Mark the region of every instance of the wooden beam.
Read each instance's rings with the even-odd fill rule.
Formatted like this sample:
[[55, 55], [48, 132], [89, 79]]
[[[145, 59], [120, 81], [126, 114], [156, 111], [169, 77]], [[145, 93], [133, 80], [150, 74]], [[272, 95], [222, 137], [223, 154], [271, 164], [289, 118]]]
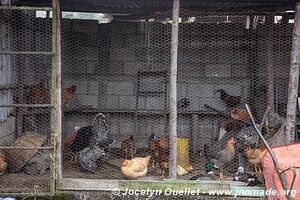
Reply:
[[51, 170], [53, 178], [51, 179], [51, 183], [50, 188], [52, 194], [55, 194], [56, 186], [56, 178], [62, 178], [62, 159], [61, 144], [62, 139], [61, 137], [62, 129], [61, 94], [61, 22], [60, 0], [52, 0], [53, 13], [52, 22], [52, 52], [54, 56], [52, 58], [52, 64], [51, 87], [51, 104], [55, 106], [51, 110], [51, 146], [53, 150], [51, 154], [52, 161]]
[[58, 179], [58, 185], [57, 189], [62, 191], [64, 193], [78, 191], [80, 192], [85, 191], [109, 191], [113, 195], [119, 195], [123, 194], [126, 190], [148, 190], [152, 191], [161, 190], [162, 194], [172, 191], [195, 191], [195, 194], [190, 193], [189, 195], [196, 195], [196, 196], [208, 194], [210, 190], [231, 190], [233, 197], [238, 191], [240, 196], [244, 196], [261, 197], [265, 196], [265, 187], [250, 187], [245, 183], [234, 181], [205, 180], [198, 180], [194, 181], [188, 180], [166, 180], [162, 181], [148, 180], [110, 180], [88, 179], [80, 179], [64, 178], [62, 179]]
[[291, 143], [294, 142], [295, 130], [296, 113], [296, 109], [298, 93], [299, 76], [300, 58], [300, 3], [299, 1], [296, 5], [295, 12], [295, 16], [293, 34], [293, 38], [291, 55], [291, 59], [290, 74], [289, 78], [288, 99], [287, 107], [286, 122], [286, 126], [285, 135], [287, 143]]
[[169, 178], [172, 179], [176, 179], [177, 177], [176, 169], [177, 159], [177, 141], [176, 143], [177, 135], [177, 66], [178, 46], [178, 42], [179, 16], [180, 0], [173, 0], [173, 4], [172, 25], [172, 30], [171, 51], [171, 55], [170, 78], [170, 112], [169, 123], [170, 145], [170, 149], [169, 172]]

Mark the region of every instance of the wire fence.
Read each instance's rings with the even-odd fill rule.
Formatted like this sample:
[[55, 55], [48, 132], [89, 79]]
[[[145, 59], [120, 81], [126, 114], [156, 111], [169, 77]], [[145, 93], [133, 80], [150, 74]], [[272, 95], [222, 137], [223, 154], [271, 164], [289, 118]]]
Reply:
[[50, 140], [51, 136], [50, 123], [50, 96], [49, 91], [50, 87], [51, 67], [51, 35], [52, 31], [51, 26], [51, 19], [37, 19], [35, 10], [0, 9], [0, 69], [1, 74], [0, 83], [0, 95], [1, 101], [0, 114], [1, 118], [0, 129], [0, 193], [50, 193], [50, 188], [49, 181], [53, 176], [50, 172], [51, 159], [50, 158]]
[[[261, 158], [265, 151], [252, 126], [243, 104], [249, 104], [256, 120], [268, 142], [273, 146], [289, 143], [295, 140], [293, 133], [289, 138], [284, 138], [283, 130], [285, 122], [293, 25], [290, 14], [274, 13], [212, 13], [206, 14], [182, 10], [180, 14], [178, 54], [177, 98], [178, 119], [177, 124], [177, 169], [178, 179], [189, 180], [211, 180], [242, 181], [246, 184], [264, 185], [261, 164]], [[155, 15], [146, 20], [117, 21], [101, 24], [94, 20], [62, 19], [62, 98], [63, 178], [108, 179], [121, 180], [128, 179], [139, 179], [153, 181], [167, 179], [169, 171], [170, 146], [169, 139], [169, 69], [171, 57], [171, 11]], [[51, 18], [41, 18], [33, 11], [24, 11], [0, 10], [0, 35], [1, 39], [0, 69], [5, 79], [0, 79], [0, 96], [7, 107], [0, 107], [0, 136], [2, 144], [3, 165], [6, 169], [2, 170], [0, 192], [49, 191], [49, 181], [52, 176], [50, 166], [51, 160], [49, 147], [50, 137], [50, 119], [51, 39]], [[254, 181], [242, 180], [239, 174], [243, 170], [250, 173]], [[46, 147], [41, 149], [29, 149], [37, 147]]]

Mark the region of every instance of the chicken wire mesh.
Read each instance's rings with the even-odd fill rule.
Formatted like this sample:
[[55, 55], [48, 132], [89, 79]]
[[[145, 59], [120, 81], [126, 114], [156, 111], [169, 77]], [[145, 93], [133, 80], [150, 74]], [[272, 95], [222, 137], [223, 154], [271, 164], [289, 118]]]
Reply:
[[[50, 157], [50, 96], [51, 60], [51, 35], [52, 31], [51, 26], [51, 19], [41, 19], [36, 17], [36, 12], [29, 10], [8, 10], [0, 8], [0, 75], [0, 117], [1, 115], [0, 127], [0, 193], [46, 193], [50, 191], [50, 180], [53, 176], [50, 171], [51, 162]], [[42, 108], [36, 105], [42, 105]]]
[[[180, 14], [178, 54], [177, 97], [178, 118], [177, 125], [178, 138], [177, 143], [177, 171], [179, 179], [219, 179], [220, 173], [225, 180], [233, 180], [239, 167], [243, 167], [244, 171], [251, 172], [251, 176], [255, 177], [255, 184], [263, 182], [260, 161], [265, 150], [250, 123], [249, 116], [244, 107], [245, 103], [249, 104], [256, 120], [260, 127], [268, 142], [273, 146], [288, 143], [283, 137], [284, 121], [286, 110], [293, 23], [289, 14], [283, 13], [232, 13], [220, 14], [212, 13], [206, 14], [182, 10]], [[171, 37], [171, 11], [151, 16], [148, 20], [124, 21], [115, 20], [106, 24], [99, 24], [95, 21], [81, 20], [64, 20], [62, 24], [62, 84], [68, 94], [69, 103], [64, 105], [63, 135], [64, 139], [64, 163], [63, 176], [69, 178], [132, 179], [160, 180], [168, 177], [169, 146], [168, 129], [169, 105], [169, 76]], [[95, 116], [100, 113], [106, 117], [96, 120], [102, 127], [102, 131], [94, 126]], [[148, 174], [143, 170], [136, 174], [135, 169], [148, 164]], [[146, 156], [152, 156], [150, 161]]]

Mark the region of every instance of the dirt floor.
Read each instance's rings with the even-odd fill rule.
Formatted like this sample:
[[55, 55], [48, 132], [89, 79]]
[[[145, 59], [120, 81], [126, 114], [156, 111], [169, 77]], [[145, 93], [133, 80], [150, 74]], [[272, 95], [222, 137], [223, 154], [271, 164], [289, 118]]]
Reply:
[[49, 175], [39, 175], [37, 176], [29, 175], [21, 173], [7, 173], [0, 176], [0, 193], [32, 193], [36, 192], [41, 193], [48, 193], [50, 188], [49, 181]]

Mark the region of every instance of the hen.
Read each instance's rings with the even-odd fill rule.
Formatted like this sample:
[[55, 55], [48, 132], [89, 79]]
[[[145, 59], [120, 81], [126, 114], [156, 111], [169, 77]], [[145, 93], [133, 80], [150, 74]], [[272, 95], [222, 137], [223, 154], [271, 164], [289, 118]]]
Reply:
[[235, 108], [231, 110], [230, 113], [230, 114], [233, 119], [242, 121], [248, 123], [246, 122], [250, 122], [250, 117], [246, 109], [236, 108]]
[[64, 105], [65, 103], [67, 108], [68, 106], [70, 101], [74, 98], [76, 90], [77, 90], [77, 86], [75, 85], [71, 86], [70, 88], [66, 88], [64, 91], [63, 99], [64, 101]]
[[220, 96], [221, 100], [228, 106], [231, 107], [235, 106], [239, 104], [241, 100], [241, 96], [232, 96], [228, 94], [225, 90], [221, 89], [220, 89], [216, 91], [215, 94], [219, 92], [220, 92], [221, 95]]
[[245, 150], [245, 152], [248, 162], [252, 164], [254, 166], [255, 172], [260, 173], [262, 172], [262, 158], [265, 152], [266, 152], [266, 148], [264, 146], [260, 146], [260, 147], [256, 149], [252, 149], [249, 145]]
[[155, 168], [157, 163], [159, 163], [158, 145], [157, 144], [158, 140], [155, 135], [156, 134], [151, 134], [148, 141], [148, 152], [150, 153], [152, 162], [152, 167]]
[[147, 173], [147, 167], [151, 156], [148, 156], [144, 158], [140, 157], [135, 157], [134, 159], [130, 160], [124, 160], [121, 167], [121, 170], [124, 176], [129, 179], [136, 179], [145, 176]]
[[210, 149], [213, 147], [206, 144], [204, 146], [204, 154], [207, 160], [209, 161], [213, 159], [217, 160], [219, 164], [220, 170], [220, 179], [224, 179], [225, 178], [224, 173], [224, 167], [234, 159], [236, 153], [234, 145], [235, 145], [235, 139], [232, 137], [228, 140], [225, 148], [220, 150], [213, 148], [215, 149]]
[[7, 163], [5, 161], [5, 155], [4, 154], [0, 152], [0, 175], [2, 175], [5, 171], [7, 167]]
[[121, 148], [123, 152], [123, 154], [126, 160], [128, 157], [132, 157], [130, 158], [133, 159], [134, 155], [136, 152], [136, 148], [133, 136], [131, 135], [129, 138], [123, 141], [122, 140], [121, 147]]

